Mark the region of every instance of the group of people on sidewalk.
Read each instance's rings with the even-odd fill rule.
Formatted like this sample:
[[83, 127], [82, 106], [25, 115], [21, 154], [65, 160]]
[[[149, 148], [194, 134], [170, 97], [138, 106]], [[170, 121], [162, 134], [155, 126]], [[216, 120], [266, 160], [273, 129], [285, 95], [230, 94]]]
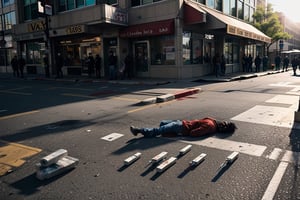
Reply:
[[255, 72], [259, 72], [262, 64], [262, 71], [266, 71], [268, 67], [268, 64], [269, 60], [267, 56], [265, 56], [261, 57], [259, 54], [253, 59], [252, 55], [250, 54], [247, 56], [245, 53], [242, 59], [243, 72], [253, 72], [253, 63], [255, 67]]
[[13, 71], [13, 76], [15, 77], [19, 77], [23, 78], [24, 76], [24, 69], [26, 62], [25, 64], [25, 59], [21, 56], [19, 56], [19, 59], [16, 55], [12, 58], [11, 63], [11, 64]]

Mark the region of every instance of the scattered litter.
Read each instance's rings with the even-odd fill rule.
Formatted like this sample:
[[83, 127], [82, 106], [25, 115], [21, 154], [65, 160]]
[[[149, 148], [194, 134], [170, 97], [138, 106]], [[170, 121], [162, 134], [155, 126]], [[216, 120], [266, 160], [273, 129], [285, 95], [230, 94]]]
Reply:
[[67, 155], [67, 150], [63, 149], [60, 149], [42, 158], [39, 163], [36, 164], [36, 177], [40, 180], [42, 180], [50, 178], [63, 173], [73, 168], [78, 164], [79, 160], [76, 158]]
[[141, 153], [139, 152], [137, 152], [137, 153], [129, 157], [124, 160], [124, 165], [129, 165], [136, 161], [137, 160], [141, 157]]

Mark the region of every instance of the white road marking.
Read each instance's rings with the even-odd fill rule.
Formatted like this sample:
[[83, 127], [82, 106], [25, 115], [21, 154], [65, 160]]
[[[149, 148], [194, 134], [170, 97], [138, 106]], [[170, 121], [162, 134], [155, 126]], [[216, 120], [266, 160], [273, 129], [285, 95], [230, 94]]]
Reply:
[[290, 108], [279, 107], [271, 106], [265, 106], [257, 105], [250, 109], [230, 119], [233, 119], [231, 120], [241, 121], [259, 124], [263, 124], [282, 127], [292, 128], [294, 123], [294, 110]]
[[116, 133], [112, 133], [108, 135], [101, 138], [102, 139], [107, 141], [111, 141], [110, 142], [115, 140], [123, 136], [124, 136], [124, 134]]
[[278, 167], [268, 186], [262, 198], [262, 200], [272, 200], [274, 197], [279, 185], [284, 174], [287, 168], [288, 164], [287, 162], [281, 162]]
[[220, 139], [211, 137], [203, 140], [195, 141], [190, 141], [182, 140], [182, 142], [208, 147], [222, 150], [233, 151], [238, 151], [238, 152], [254, 156], [261, 156], [267, 147], [266, 146], [258, 145], [248, 143], [238, 142], [224, 139]]
[[272, 98], [264, 102], [271, 103], [275, 103], [286, 104], [290, 104], [294, 105], [295, 104], [297, 105], [299, 101], [299, 97], [298, 96], [290, 95], [277, 95]]
[[281, 154], [283, 150], [279, 148], [274, 148], [274, 149], [270, 154], [266, 156], [267, 158], [273, 160], [277, 160]]
[[296, 152], [290, 151], [287, 150], [281, 160], [282, 162], [286, 162], [296, 164], [294, 165], [300, 166], [300, 152]]

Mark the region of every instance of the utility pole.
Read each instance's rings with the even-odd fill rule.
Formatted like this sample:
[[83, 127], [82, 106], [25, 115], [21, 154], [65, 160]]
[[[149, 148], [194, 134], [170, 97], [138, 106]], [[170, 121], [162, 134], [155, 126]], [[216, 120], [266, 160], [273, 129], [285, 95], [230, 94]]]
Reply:
[[44, 39], [45, 43], [45, 54], [43, 58], [43, 60], [45, 67], [45, 73], [46, 77], [50, 77], [50, 67], [52, 63], [51, 60], [51, 43], [49, 35], [49, 16], [53, 15], [52, 14], [52, 7], [49, 2], [48, 0], [38, 0], [38, 11], [41, 16], [44, 17], [45, 22], [44, 27], [44, 31], [45, 35]]

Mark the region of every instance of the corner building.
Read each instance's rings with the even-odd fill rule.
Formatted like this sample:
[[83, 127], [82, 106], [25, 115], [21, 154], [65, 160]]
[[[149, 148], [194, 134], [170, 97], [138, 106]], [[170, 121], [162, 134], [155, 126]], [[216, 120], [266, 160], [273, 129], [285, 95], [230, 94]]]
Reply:
[[250, 24], [257, 2], [253, 0], [140, 0], [96, 0], [68, 1], [64, 0], [54, 1], [45, 1], [52, 7], [52, 15], [47, 17], [38, 15], [37, 1], [22, 0], [18, 3], [19, 19], [17, 25], [13, 27], [15, 45], [19, 54], [27, 58], [27, 73], [43, 73], [43, 58], [45, 54], [49, 55], [51, 72], [55, 74], [55, 57], [60, 52], [64, 58], [64, 74], [84, 76], [87, 72], [84, 60], [90, 52], [94, 56], [98, 53], [102, 58], [102, 76], [109, 77], [109, 71], [107, 62], [108, 52], [112, 50], [118, 59], [118, 67], [121, 68], [126, 55], [131, 54], [133, 58], [132, 74], [136, 77], [155, 78], [170, 78], [179, 79], [197, 77], [214, 73], [214, 67], [212, 63], [213, 56], [217, 53], [224, 54], [226, 61], [226, 73], [232, 73], [242, 71], [241, 59], [244, 54], [255, 57], [257, 54], [264, 55], [263, 46], [272, 40]]

